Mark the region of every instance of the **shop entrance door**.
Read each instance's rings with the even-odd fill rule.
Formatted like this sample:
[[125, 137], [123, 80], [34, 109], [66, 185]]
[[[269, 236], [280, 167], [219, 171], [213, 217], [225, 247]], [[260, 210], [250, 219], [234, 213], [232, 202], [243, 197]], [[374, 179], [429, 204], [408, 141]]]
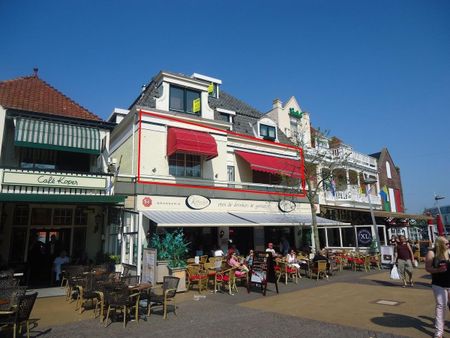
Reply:
[[38, 286], [49, 286], [52, 282], [52, 268], [54, 259], [60, 254], [62, 250], [66, 251], [67, 255], [70, 255], [71, 229], [67, 228], [32, 228], [30, 231], [30, 245], [28, 251], [28, 259], [29, 285]]

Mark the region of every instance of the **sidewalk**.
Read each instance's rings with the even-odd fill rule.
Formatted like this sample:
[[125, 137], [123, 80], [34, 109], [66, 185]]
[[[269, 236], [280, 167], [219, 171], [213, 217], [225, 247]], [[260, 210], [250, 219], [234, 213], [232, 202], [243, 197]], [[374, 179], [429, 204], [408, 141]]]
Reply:
[[415, 269], [415, 282], [414, 288], [401, 288], [399, 284], [389, 280], [388, 271], [374, 271], [370, 273], [346, 271], [340, 272], [328, 280], [317, 281], [304, 278], [296, 285], [292, 283], [279, 285], [280, 294], [274, 293], [274, 285], [269, 284], [269, 291], [266, 297], [255, 291], [248, 294], [244, 288], [239, 288], [239, 293], [233, 296], [223, 293], [215, 294], [204, 292], [204, 297], [198, 297], [198, 292], [192, 291], [177, 295], [178, 315], [169, 312], [169, 320], [163, 320], [159, 313], [152, 314], [146, 321], [130, 322], [124, 330], [121, 323], [113, 323], [106, 328], [100, 324], [98, 319], [94, 320], [92, 311], [87, 311], [81, 315], [74, 311], [75, 303], [69, 304], [61, 297], [39, 298], [32, 313], [32, 318], [38, 318], [38, 327], [32, 330], [32, 336], [47, 337], [121, 337], [125, 334], [131, 337], [138, 336], [167, 337], [177, 336], [190, 337], [267, 337], [356, 337], [431, 337], [433, 332], [434, 299], [426, 272], [422, 269]]

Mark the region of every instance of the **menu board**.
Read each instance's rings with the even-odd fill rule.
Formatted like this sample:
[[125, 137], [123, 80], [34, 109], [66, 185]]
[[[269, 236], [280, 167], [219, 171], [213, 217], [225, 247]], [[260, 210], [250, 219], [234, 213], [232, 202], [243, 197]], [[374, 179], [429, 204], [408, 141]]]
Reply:
[[265, 297], [267, 288], [267, 282], [275, 283], [277, 293], [279, 292], [274, 267], [274, 263], [272, 255], [265, 252], [257, 252], [254, 257], [253, 264], [250, 271], [250, 280], [248, 284], [248, 292], [250, 292], [252, 285], [260, 287], [262, 292]]
[[156, 274], [157, 254], [157, 250], [152, 248], [144, 248], [143, 251], [142, 268], [142, 272], [141, 281], [144, 282], [149, 282], [153, 285], [156, 285]]

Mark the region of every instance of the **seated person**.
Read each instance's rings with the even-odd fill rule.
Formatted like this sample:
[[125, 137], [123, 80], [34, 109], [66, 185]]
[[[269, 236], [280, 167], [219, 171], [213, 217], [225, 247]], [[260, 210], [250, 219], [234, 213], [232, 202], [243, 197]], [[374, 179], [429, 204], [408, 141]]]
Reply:
[[228, 255], [228, 257], [227, 261], [230, 266], [234, 268], [236, 268], [236, 272], [241, 271], [239, 272], [246, 273], [249, 271], [248, 267], [243, 264], [240, 262], [239, 261], [237, 256], [235, 252], [233, 251], [232, 253]]
[[289, 266], [295, 267], [296, 269], [300, 269], [300, 265], [297, 259], [297, 256], [295, 250], [292, 249], [287, 255], [286, 258], [286, 262], [287, 262]]
[[254, 250], [250, 250], [249, 254], [248, 255], [245, 259], [245, 260], [244, 264], [249, 268], [251, 268], [253, 264], [254, 258]]
[[214, 257], [223, 257], [224, 255], [224, 253], [222, 249], [218, 247], [217, 248], [214, 252]]
[[271, 253], [273, 257], [276, 257], [277, 255], [275, 249], [273, 247], [273, 243], [268, 243], [268, 247], [266, 248], [265, 252]]
[[66, 255], [66, 251], [64, 250], [62, 250], [59, 256], [55, 258], [54, 262], [53, 263], [53, 271], [55, 274], [55, 281], [58, 283], [60, 281], [61, 275], [61, 267], [64, 263], [65, 264], [69, 263], [70, 259]]
[[329, 261], [325, 254], [325, 252], [323, 250], [321, 251], [318, 250], [314, 256], [312, 260], [314, 261], [312, 262], [316, 262], [320, 260], [324, 260], [328, 262], [327, 263], [328, 265]]

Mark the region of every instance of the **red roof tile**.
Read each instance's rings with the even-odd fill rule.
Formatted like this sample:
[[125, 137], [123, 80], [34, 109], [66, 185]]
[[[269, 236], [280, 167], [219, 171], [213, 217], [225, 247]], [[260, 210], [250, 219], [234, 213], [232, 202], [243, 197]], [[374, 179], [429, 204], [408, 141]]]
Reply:
[[55, 115], [66, 117], [90, 120], [101, 121], [100, 118], [75, 102], [42, 80], [36, 75], [0, 82], [0, 105], [7, 108], [36, 112]]

